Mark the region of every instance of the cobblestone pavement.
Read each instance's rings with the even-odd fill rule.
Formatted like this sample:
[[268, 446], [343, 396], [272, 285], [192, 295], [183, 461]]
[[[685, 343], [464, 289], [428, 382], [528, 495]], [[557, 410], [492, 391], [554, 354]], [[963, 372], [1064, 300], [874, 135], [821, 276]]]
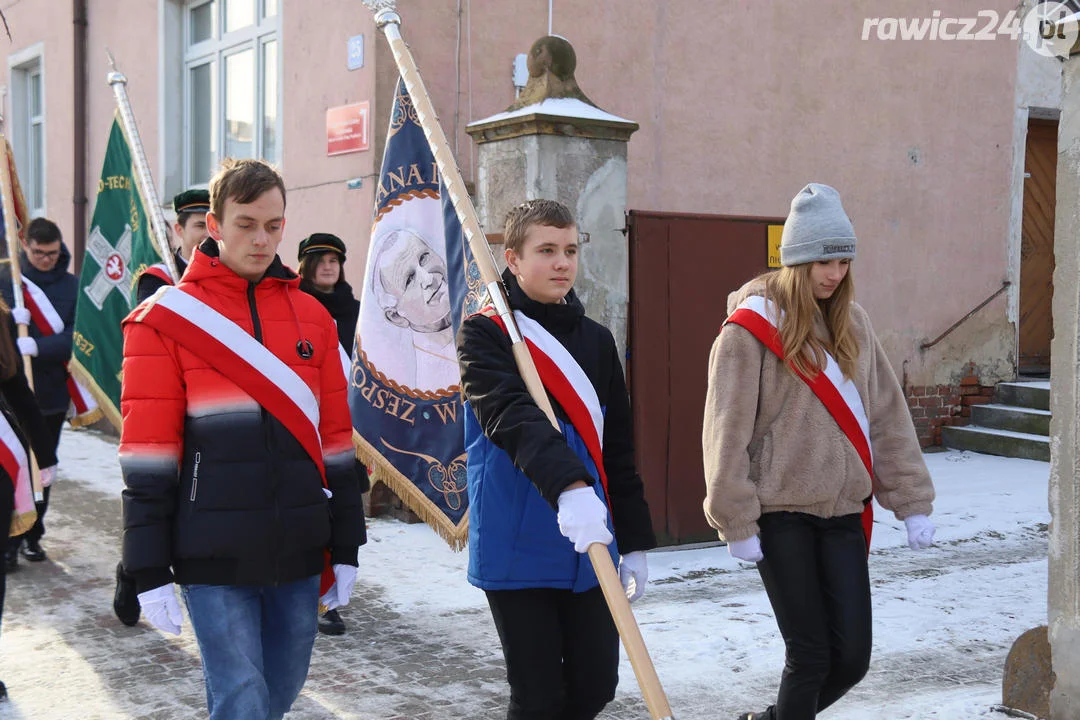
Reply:
[[[78, 465], [64, 458], [44, 543], [49, 561], [21, 564], [9, 578], [0, 655], [0, 677], [7, 685], [11, 698], [0, 704], [0, 718], [164, 719], [204, 717], [205, 699], [195, 638], [187, 622], [180, 638], [162, 635], [143, 623], [131, 629], [120, 624], [112, 613], [113, 574], [119, 551], [119, 501], [117, 495], [71, 477]], [[342, 614], [350, 629], [344, 637], [318, 637], [307, 686], [288, 717], [309, 719], [418, 720], [505, 717], [506, 686], [497, 637], [486, 608], [480, 604], [447, 612], [402, 611], [391, 590], [364, 581], [363, 570], [353, 600]], [[860, 702], [883, 696], [925, 696], [968, 688], [982, 691], [1000, 686], [1002, 663], [1011, 640], [1030, 625], [1022, 617], [1010, 637], [973, 637], [966, 631], [930, 649], [876, 655], [870, 677], [850, 695], [850, 710], [831, 717], [855, 719]], [[772, 624], [755, 571], [697, 571], [665, 578], [651, 587], [638, 617], [662, 678], [666, 668], [685, 669], [690, 662], [663, 641], [675, 623], [694, 623], [695, 617], [679, 617], [677, 608], [749, 608], [734, 615], [743, 625]], [[914, 566], [899, 550], [876, 553], [872, 562], [876, 594], [904, 594], [929, 576], [989, 572], [1000, 573], [987, 582], [1010, 583], [1010, 569], [1046, 561], [1045, 528], [1037, 528], [1011, 542], [1008, 553], [959, 544], [940, 549], [931, 565]], [[738, 673], [747, 654], [765, 650], [733, 643], [723, 657], [702, 657], [695, 678], [676, 677], [669, 694], [679, 720], [726, 719], [767, 699], [775, 690], [782, 652], [773, 632], [757, 633], [771, 637], [767, 650], [778, 658], [759, 677], [739, 678], [739, 687], [760, 687], [757, 697], [732, 697], [727, 679]], [[600, 720], [628, 720], [648, 717], [625, 659], [618, 696]], [[393, 528], [397, 521], [374, 520], [373, 535]], [[1046, 589], [1033, 589], [1032, 597], [1043, 598]]]

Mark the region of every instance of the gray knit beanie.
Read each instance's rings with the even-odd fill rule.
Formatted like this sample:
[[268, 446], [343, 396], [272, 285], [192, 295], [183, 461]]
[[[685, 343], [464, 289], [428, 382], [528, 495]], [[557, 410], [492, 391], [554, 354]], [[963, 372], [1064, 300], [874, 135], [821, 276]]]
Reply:
[[781, 265], [792, 266], [818, 261], [837, 259], [854, 259], [856, 250], [856, 239], [852, 225], [841, 204], [839, 193], [833, 188], [825, 184], [809, 183], [792, 199], [790, 212], [783, 227], [780, 251]]

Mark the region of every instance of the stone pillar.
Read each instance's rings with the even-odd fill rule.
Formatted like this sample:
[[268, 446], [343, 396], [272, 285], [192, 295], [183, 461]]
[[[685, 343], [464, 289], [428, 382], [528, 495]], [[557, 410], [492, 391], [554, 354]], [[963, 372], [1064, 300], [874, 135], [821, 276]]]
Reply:
[[1080, 243], [1076, 242], [1080, 235], [1080, 57], [1075, 56], [1064, 63], [1063, 109], [1059, 128], [1055, 228], [1055, 259], [1053, 308], [1054, 330], [1051, 351], [1051, 461], [1049, 487], [1049, 507], [1051, 514], [1048, 579], [1048, 630], [1054, 679], [1050, 695], [1051, 720], [1070, 720], [1080, 717], [1080, 523], [1080, 370]]
[[[589, 235], [583, 248], [575, 289], [589, 316], [611, 329], [624, 357], [626, 345], [628, 302], [628, 241], [624, 232], [627, 197], [627, 142], [639, 125], [599, 109], [581, 92], [572, 76], [576, 59], [568, 42], [561, 38], [547, 37], [535, 42], [529, 56], [530, 80], [518, 101], [508, 111], [471, 123], [466, 129], [479, 146], [476, 194], [480, 221], [488, 235], [501, 235], [506, 214], [513, 207], [527, 200], [541, 198], [556, 200], [568, 206], [576, 217], [580, 231]], [[500, 245], [496, 253], [500, 266], [504, 266]]]

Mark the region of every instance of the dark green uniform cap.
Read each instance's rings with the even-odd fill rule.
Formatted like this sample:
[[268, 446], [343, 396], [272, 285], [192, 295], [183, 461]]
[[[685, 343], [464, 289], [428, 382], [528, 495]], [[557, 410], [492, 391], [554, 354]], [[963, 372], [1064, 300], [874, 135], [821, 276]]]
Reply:
[[205, 189], [190, 189], [176, 195], [173, 200], [173, 209], [177, 214], [184, 213], [204, 213], [209, 212], [210, 208], [209, 192]]
[[325, 233], [313, 233], [300, 242], [298, 253], [298, 261], [303, 259], [306, 255], [319, 254], [330, 251], [335, 252], [339, 255], [340, 262], [345, 263], [345, 245], [342, 240], [333, 234]]

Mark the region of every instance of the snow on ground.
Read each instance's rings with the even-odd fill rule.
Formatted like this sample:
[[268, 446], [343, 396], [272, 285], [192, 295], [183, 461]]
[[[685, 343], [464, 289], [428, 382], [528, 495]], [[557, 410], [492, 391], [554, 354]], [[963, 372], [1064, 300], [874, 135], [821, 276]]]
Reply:
[[[1003, 661], [1015, 637], [1046, 620], [1047, 487], [1049, 464], [954, 451], [925, 455], [938, 492], [933, 519], [937, 525], [936, 546], [920, 553], [908, 549], [903, 524], [878, 506], [871, 559], [875, 620], [874, 659], [867, 679], [824, 716], [836, 720], [876, 717], [889, 720], [940, 718], [952, 720], [1003, 718], [989, 709], [999, 702]], [[649, 591], [633, 608], [676, 715], [682, 719], [733, 716], [737, 711], [763, 708], [775, 696], [784, 650], [756, 570], [731, 558], [725, 547], [715, 546], [650, 551]], [[369, 528], [370, 543], [361, 550], [361, 576], [403, 614], [432, 617], [469, 616], [487, 607], [483, 594], [465, 581], [467, 553], [455, 553], [426, 526], [372, 518]], [[61, 478], [116, 496], [121, 486], [115, 443], [90, 432], [66, 432], [61, 445]], [[638, 695], [632, 669], [624, 655], [619, 697]], [[460, 640], [468, 628], [446, 628]]]

